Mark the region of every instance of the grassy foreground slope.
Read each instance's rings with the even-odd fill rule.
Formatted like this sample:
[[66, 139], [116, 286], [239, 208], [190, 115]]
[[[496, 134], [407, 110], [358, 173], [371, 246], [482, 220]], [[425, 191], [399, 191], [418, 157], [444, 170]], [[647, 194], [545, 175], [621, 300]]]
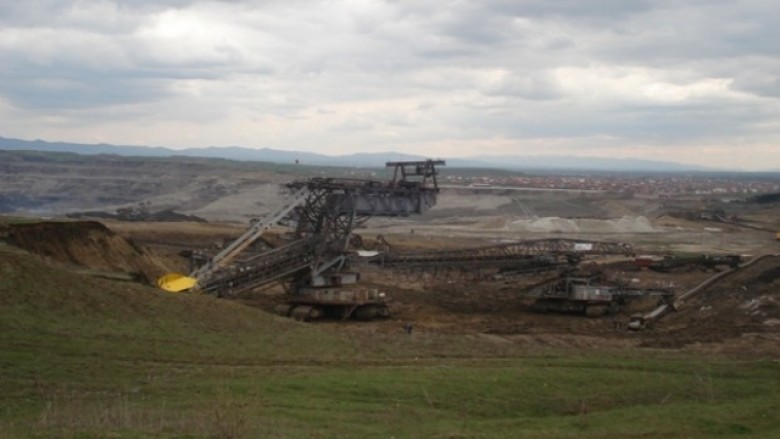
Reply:
[[733, 436], [780, 437], [780, 366], [774, 361], [743, 361], [721, 358], [699, 358], [672, 352], [593, 352], [535, 349], [463, 336], [408, 335], [348, 335], [327, 331], [326, 326], [303, 324], [281, 319], [238, 304], [206, 297], [169, 295], [138, 285], [82, 276], [48, 266], [27, 254], [0, 247], [0, 437], [127, 437], [439, 437], [688, 437]]

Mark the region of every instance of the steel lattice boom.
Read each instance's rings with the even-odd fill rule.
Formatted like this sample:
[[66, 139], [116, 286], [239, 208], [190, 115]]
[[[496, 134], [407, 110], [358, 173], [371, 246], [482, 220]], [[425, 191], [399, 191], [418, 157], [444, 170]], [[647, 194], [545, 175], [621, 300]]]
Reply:
[[624, 255], [629, 256], [634, 254], [632, 246], [628, 244], [620, 243], [585, 241], [566, 239], [541, 239], [462, 249], [418, 252], [410, 253], [396, 253], [380, 254], [373, 258], [369, 262], [385, 267], [412, 268], [438, 267], [457, 268], [461, 267], [482, 268], [495, 268], [510, 267], [536, 256], [560, 256], [574, 260], [578, 260], [585, 256], [594, 255]]
[[[404, 216], [423, 213], [434, 205], [439, 191], [436, 166], [445, 164], [439, 160], [422, 161], [386, 163], [388, 167], [394, 168], [394, 178], [388, 182], [358, 179], [332, 178], [315, 178], [291, 183], [287, 185], [295, 194], [292, 202], [284, 208], [284, 213], [274, 212], [263, 223], [272, 224], [288, 213], [296, 224], [293, 242], [237, 264], [227, 265], [237, 254], [258, 238], [266, 226], [255, 227], [230, 246], [229, 258], [221, 258], [218, 264], [211, 262], [208, 269], [198, 269], [203, 290], [220, 294], [232, 294], [253, 289], [274, 281], [290, 282], [290, 290], [295, 292], [313, 284], [315, 278], [341, 270], [346, 262], [345, 254], [352, 232], [357, 225], [374, 216]], [[317, 279], [316, 283], [327, 283]]]

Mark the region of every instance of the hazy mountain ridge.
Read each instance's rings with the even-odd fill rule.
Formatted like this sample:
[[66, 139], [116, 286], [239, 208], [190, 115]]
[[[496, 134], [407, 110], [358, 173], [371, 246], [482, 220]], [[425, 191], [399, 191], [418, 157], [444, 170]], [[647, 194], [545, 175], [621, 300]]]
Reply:
[[[159, 146], [144, 146], [101, 144], [86, 144], [37, 140], [32, 141], [0, 137], [0, 150], [31, 150], [51, 152], [67, 152], [90, 155], [107, 154], [126, 156], [168, 157], [179, 156], [201, 157], [273, 162], [280, 163], [299, 163], [309, 165], [370, 167], [381, 166], [385, 161], [419, 160], [427, 157], [396, 152], [362, 153], [336, 156], [300, 151], [289, 151], [266, 148], [255, 149], [237, 146], [190, 148], [178, 150]], [[531, 156], [509, 155], [492, 155], [460, 158], [444, 158], [450, 167], [521, 169], [559, 169], [613, 171], [700, 171], [715, 170], [707, 167], [664, 161], [573, 156], [562, 156], [540, 155]]]

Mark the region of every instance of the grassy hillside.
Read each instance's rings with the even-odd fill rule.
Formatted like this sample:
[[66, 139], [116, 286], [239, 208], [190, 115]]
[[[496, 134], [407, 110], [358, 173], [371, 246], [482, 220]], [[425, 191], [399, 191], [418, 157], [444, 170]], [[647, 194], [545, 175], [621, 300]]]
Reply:
[[235, 303], [206, 297], [165, 294], [139, 285], [86, 277], [46, 266], [37, 259], [8, 247], [0, 247], [0, 437], [130, 438], [143, 437], [189, 438], [212, 437], [583, 437], [699, 437], [748, 435], [770, 437], [780, 435], [780, 365], [775, 361], [743, 361], [724, 358], [702, 358], [664, 351], [596, 352], [525, 347], [478, 338], [426, 334], [384, 335], [330, 330], [331, 325], [303, 324], [281, 319]]

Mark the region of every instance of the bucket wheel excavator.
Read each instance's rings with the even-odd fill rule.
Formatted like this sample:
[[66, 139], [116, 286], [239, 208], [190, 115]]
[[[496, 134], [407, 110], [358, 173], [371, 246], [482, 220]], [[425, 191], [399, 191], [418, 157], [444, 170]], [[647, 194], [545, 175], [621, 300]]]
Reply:
[[[254, 222], [246, 232], [216, 255], [192, 271], [189, 276], [170, 274], [158, 279], [158, 286], [172, 292], [198, 292], [228, 297], [280, 281], [288, 292], [287, 301], [274, 309], [279, 314], [302, 320], [315, 319], [326, 315], [346, 319], [353, 316], [362, 319], [388, 316], [387, 298], [379, 290], [358, 288], [359, 273], [350, 271], [347, 250], [353, 230], [368, 219], [375, 216], [392, 217], [421, 214], [435, 205], [438, 192], [437, 167], [446, 164], [441, 160], [387, 162], [386, 166], [393, 169], [393, 178], [388, 182], [360, 179], [330, 178], [313, 178], [288, 184], [292, 194], [283, 207]], [[294, 226], [293, 239], [288, 243], [240, 261], [236, 258], [261, 237], [263, 233], [284, 219], [289, 219]]]

